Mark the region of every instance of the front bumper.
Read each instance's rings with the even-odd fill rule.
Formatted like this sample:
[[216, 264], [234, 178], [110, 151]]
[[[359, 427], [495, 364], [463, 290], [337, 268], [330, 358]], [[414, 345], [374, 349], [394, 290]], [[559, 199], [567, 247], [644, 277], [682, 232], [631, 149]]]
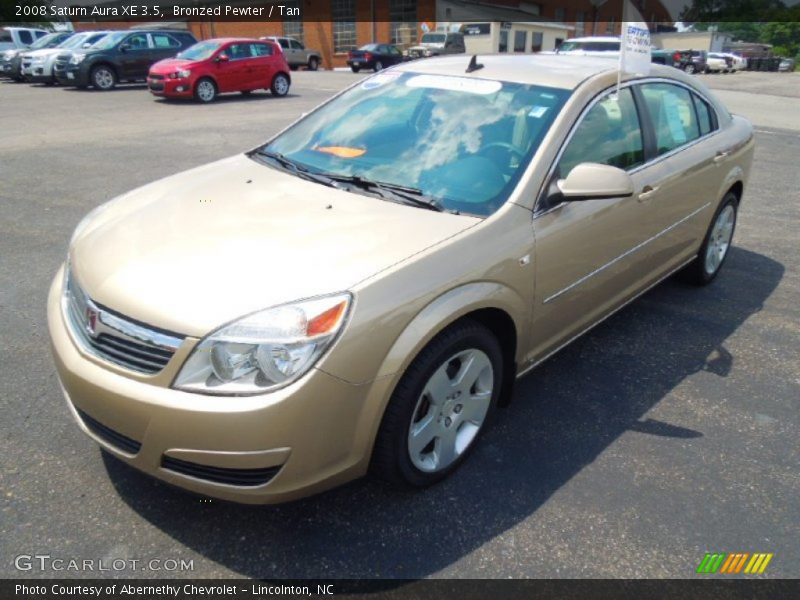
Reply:
[[153, 94], [157, 96], [170, 97], [192, 97], [193, 93], [193, 84], [191, 80], [187, 78], [181, 79], [171, 79], [166, 77], [159, 79], [148, 76], [147, 81], [148, 90]]
[[72, 86], [88, 86], [90, 82], [89, 79], [89, 69], [84, 62], [76, 65], [72, 64], [68, 64], [61, 70], [55, 72], [58, 82], [63, 85]]
[[[109, 452], [138, 469], [159, 479], [201, 494], [243, 503], [272, 503], [290, 500], [333, 487], [366, 473], [376, 423], [373, 411], [366, 408], [375, 394], [385, 395], [385, 383], [353, 385], [315, 369], [289, 387], [259, 396], [238, 397], [202, 395], [175, 390], [167, 387], [198, 340], [187, 338], [163, 371], [153, 376], [135, 375], [84, 352], [74, 341], [63, 316], [61, 298], [63, 267], [53, 280], [48, 299], [48, 323], [55, 364], [70, 411], [83, 431]], [[219, 473], [230, 479], [220, 483]]]

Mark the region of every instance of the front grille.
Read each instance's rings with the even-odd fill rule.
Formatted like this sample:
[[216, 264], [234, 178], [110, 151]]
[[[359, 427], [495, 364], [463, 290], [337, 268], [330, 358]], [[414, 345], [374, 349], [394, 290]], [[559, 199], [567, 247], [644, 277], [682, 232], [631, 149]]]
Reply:
[[163, 83], [157, 82], [149, 82], [148, 85], [149, 89], [155, 91], [163, 91], [165, 87]]
[[76, 409], [81, 419], [89, 430], [97, 436], [116, 448], [124, 452], [131, 454], [138, 454], [142, 444], [104, 425], [91, 417], [83, 411]]
[[66, 316], [72, 333], [77, 342], [93, 355], [112, 363], [140, 373], [151, 375], [160, 372], [168, 363], [184, 339], [181, 335], [153, 328], [145, 324], [134, 321], [94, 302], [82, 290], [70, 273], [66, 273], [67, 280], [64, 299]]
[[149, 77], [149, 79], [156, 80], [163, 80], [164, 78], [164, 76], [159, 74], [150, 74]]
[[253, 487], [265, 484], [271, 480], [280, 470], [281, 466], [250, 469], [241, 469], [213, 467], [182, 460], [167, 456], [162, 456], [161, 468], [195, 478], [223, 484], [245, 487]]

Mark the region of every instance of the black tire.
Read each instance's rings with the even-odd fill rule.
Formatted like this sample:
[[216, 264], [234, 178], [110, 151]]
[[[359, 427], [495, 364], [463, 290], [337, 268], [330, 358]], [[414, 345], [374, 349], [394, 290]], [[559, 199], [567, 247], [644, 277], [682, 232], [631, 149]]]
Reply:
[[203, 103], [212, 103], [217, 97], [218, 93], [218, 89], [215, 83], [211, 78], [203, 77], [198, 80], [195, 84], [193, 95], [196, 101]]
[[312, 56], [312, 57], [309, 58], [307, 68], [311, 71], [317, 71], [319, 67], [319, 62], [318, 58]]
[[[716, 278], [730, 253], [730, 248], [735, 230], [738, 213], [739, 198], [732, 192], [728, 192], [725, 196], [715, 212], [701, 246], [695, 259], [680, 272], [681, 279], [691, 284], [699, 286], [708, 285]], [[727, 249], [722, 259], [711, 273], [707, 268], [706, 261], [709, 245], [712, 241], [712, 233], [721, 213], [729, 206], [733, 207], [733, 224]]]
[[379, 60], [375, 62], [374, 67], [374, 72], [378, 72], [382, 70], [383, 70], [384, 67], [382, 62]]
[[693, 64], [689, 63], [684, 66], [684, 71], [688, 74], [694, 74], [695, 72], [695, 68]]
[[[477, 444], [481, 435], [490, 423], [496, 408], [503, 382], [503, 357], [499, 342], [491, 331], [477, 322], [465, 320], [445, 330], [434, 338], [417, 356], [401, 378], [385, 410], [374, 447], [370, 467], [372, 475], [398, 487], [416, 488], [429, 486], [445, 478], [460, 466]], [[445, 468], [432, 472], [425, 472], [415, 466], [410, 457], [408, 437], [423, 392], [432, 375], [457, 353], [469, 349], [478, 349], [488, 357], [492, 367], [493, 381], [489, 408], [475, 436], [457, 458]]]
[[116, 87], [118, 79], [115, 70], [107, 65], [98, 65], [91, 70], [90, 79], [92, 85], [94, 89], [102, 91], [108, 91], [112, 90]]
[[296, 71], [298, 69], [298, 65], [290, 65], [290, 70], [292, 71]]
[[270, 90], [272, 94], [278, 97], [282, 97], [288, 94], [290, 86], [290, 81], [287, 75], [278, 72], [274, 77], [271, 83]]
[[359, 73], [360, 69], [360, 67], [355, 66], [351, 66], [351, 71], [354, 73]]

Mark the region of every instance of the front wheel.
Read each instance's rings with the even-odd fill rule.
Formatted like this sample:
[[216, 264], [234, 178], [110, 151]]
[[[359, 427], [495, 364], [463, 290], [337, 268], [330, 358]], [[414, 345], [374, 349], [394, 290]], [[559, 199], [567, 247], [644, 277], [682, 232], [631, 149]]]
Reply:
[[110, 67], [103, 65], [93, 68], [91, 75], [91, 80], [94, 88], [103, 91], [107, 91], [112, 89], [116, 86], [117, 80], [115, 72]]
[[693, 64], [689, 64], [685, 65], [684, 70], [687, 74], [694, 74], [695, 72], [695, 68]]
[[351, 66], [351, 70], [353, 73], [357, 73], [360, 71], [360, 67], [355, 66]]
[[738, 197], [730, 191], [723, 199], [710, 225], [703, 243], [696, 258], [684, 269], [683, 275], [686, 280], [696, 285], [707, 285], [717, 276], [728, 254], [731, 245], [736, 223], [738, 207]]
[[203, 103], [209, 103], [215, 101], [217, 94], [217, 88], [214, 82], [208, 78], [202, 78], [196, 82], [194, 94], [196, 100]]
[[493, 333], [477, 322], [464, 321], [444, 331], [419, 353], [400, 380], [384, 413], [372, 456], [371, 471], [377, 476], [393, 484], [405, 487], [424, 487], [443, 479], [461, 464], [475, 445], [495, 409], [502, 385], [503, 361], [500, 345]]
[[279, 73], [274, 77], [270, 89], [273, 95], [281, 97], [287, 95], [289, 90], [290, 85], [288, 77], [285, 74]]

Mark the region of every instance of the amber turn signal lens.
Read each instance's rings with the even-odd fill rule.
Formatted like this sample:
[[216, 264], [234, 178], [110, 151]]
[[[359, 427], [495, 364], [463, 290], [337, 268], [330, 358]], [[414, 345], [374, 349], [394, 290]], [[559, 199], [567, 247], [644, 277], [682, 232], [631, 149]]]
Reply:
[[310, 320], [307, 326], [307, 334], [309, 337], [327, 333], [335, 329], [343, 316], [347, 303], [343, 301]]

